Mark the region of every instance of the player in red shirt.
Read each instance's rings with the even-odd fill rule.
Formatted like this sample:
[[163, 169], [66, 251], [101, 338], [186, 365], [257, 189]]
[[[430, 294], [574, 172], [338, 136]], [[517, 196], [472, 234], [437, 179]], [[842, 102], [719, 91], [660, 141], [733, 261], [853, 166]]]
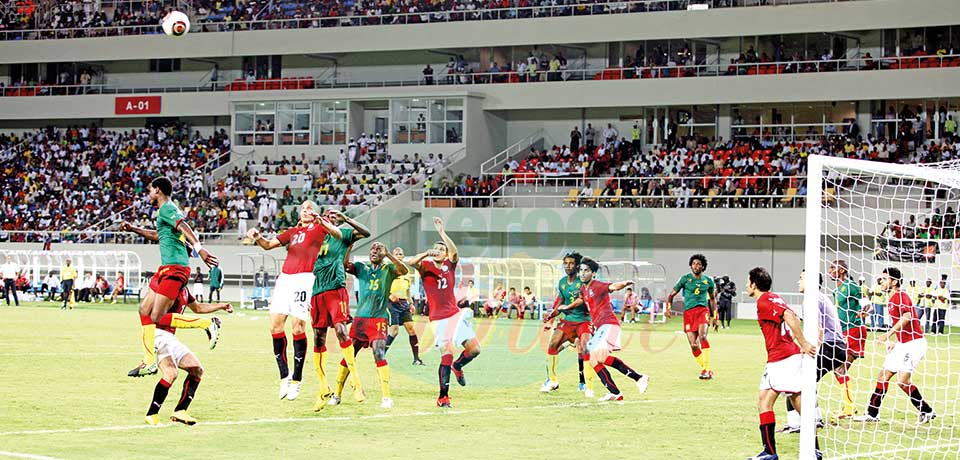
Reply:
[[[764, 451], [747, 460], [777, 460], [775, 441], [775, 416], [773, 411], [774, 405], [780, 393], [786, 393], [793, 406], [799, 414], [801, 408], [800, 404], [802, 355], [816, 356], [816, 347], [807, 341], [803, 335], [800, 320], [780, 296], [770, 291], [772, 279], [769, 273], [762, 266], [750, 270], [747, 285], [747, 293], [756, 300], [758, 324], [764, 337], [767, 354], [767, 362], [759, 388], [759, 405], [760, 430]], [[817, 459], [821, 457], [817, 444]]]
[[125, 278], [122, 272], [117, 272], [116, 280], [113, 291], [111, 297], [111, 304], [116, 304], [118, 295], [124, 295], [124, 302], [126, 301], [125, 288], [126, 290]]
[[[297, 225], [268, 240], [255, 228], [248, 231], [247, 236], [263, 249], [270, 250], [283, 246], [287, 248], [287, 255], [281, 273], [276, 280], [270, 303], [270, 314], [273, 349], [280, 375], [279, 399], [295, 400], [300, 394], [302, 372], [307, 350], [306, 325], [310, 318], [310, 300], [314, 281], [313, 266], [327, 234], [337, 239], [342, 237], [340, 229], [318, 214], [317, 205], [308, 199], [302, 203], [299, 210], [300, 219]], [[287, 340], [284, 327], [288, 316], [293, 316], [291, 322], [293, 337], [294, 359], [293, 372], [289, 371], [286, 353]]]
[[[178, 369], [184, 369], [188, 374], [184, 382], [181, 396], [170, 420], [188, 425], [194, 425], [198, 421], [188, 414], [187, 410], [193, 399], [202, 377], [203, 369], [194, 353], [175, 337], [176, 327], [168, 325], [158, 325], [155, 334], [155, 343], [158, 365], [161, 377], [155, 388], [153, 396], [145, 418], [146, 423], [150, 425], [159, 425], [158, 414], [172, 384], [178, 376]], [[221, 310], [232, 313], [234, 308], [228, 303], [198, 303], [184, 286], [166, 313], [173, 314], [182, 314], [185, 307], [198, 314], [212, 313]], [[212, 318], [216, 323], [220, 322], [218, 318]]]
[[579, 298], [568, 305], [562, 305], [553, 310], [546, 320], [549, 320], [559, 312], [572, 309], [585, 303], [589, 311], [594, 329], [593, 334], [587, 344], [584, 360], [589, 362], [608, 391], [599, 401], [621, 401], [623, 396], [605, 366], [612, 367], [635, 381], [640, 394], [644, 394], [649, 382], [649, 376], [638, 373], [620, 359], [609, 354], [621, 349], [621, 327], [612, 307], [610, 293], [618, 291], [634, 284], [632, 280], [608, 283], [593, 279], [599, 269], [599, 264], [591, 258], [585, 257], [581, 260], [579, 274], [582, 284]]
[[[407, 264], [418, 270], [421, 277], [427, 301], [430, 324], [435, 336], [435, 346], [441, 350], [441, 359], [439, 367], [439, 396], [437, 402], [438, 407], [452, 407], [448, 393], [451, 370], [462, 387], [466, 385], [463, 368], [473, 360], [480, 352], [480, 344], [471, 324], [472, 310], [468, 308], [462, 309], [458, 308], [454, 292], [456, 283], [455, 272], [459, 259], [457, 247], [445, 232], [443, 222], [440, 218], [434, 218], [435, 227], [441, 238], [431, 249], [412, 258]], [[453, 356], [458, 346], [465, 348], [455, 362]]]
[[[855, 417], [855, 421], [872, 422], [879, 422], [879, 409], [888, 387], [889, 382], [895, 374], [899, 374], [898, 385], [909, 396], [912, 403], [919, 411], [919, 423], [927, 423], [938, 416], [923, 398], [918, 388], [912, 384], [912, 374], [927, 352], [927, 343], [923, 334], [923, 330], [909, 295], [901, 290], [902, 275], [899, 269], [892, 267], [884, 270], [881, 277], [881, 288], [890, 294], [887, 308], [894, 326], [877, 338], [878, 343], [887, 347], [888, 352], [878, 378], [876, 388], [869, 402], [866, 415]], [[888, 340], [896, 334], [896, 341], [891, 343]]]

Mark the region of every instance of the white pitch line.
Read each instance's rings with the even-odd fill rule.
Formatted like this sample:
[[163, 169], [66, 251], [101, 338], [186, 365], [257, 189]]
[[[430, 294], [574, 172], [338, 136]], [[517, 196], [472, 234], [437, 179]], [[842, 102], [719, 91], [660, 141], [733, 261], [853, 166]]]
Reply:
[[[407, 413], [386, 413], [358, 416], [348, 416], [271, 418], [231, 421], [221, 421], [199, 422], [199, 426], [227, 426], [294, 423], [301, 422], [356, 421], [408, 417], [424, 417], [516, 411], [562, 409], [581, 407], [593, 407], [611, 405], [632, 405], [666, 403], [675, 403], [679, 401], [695, 401], [740, 400], [744, 398], [682, 398], [681, 399], [637, 400], [599, 403], [595, 402], [585, 402], [561, 404], [481, 409], [449, 410], [430, 412], [423, 411]], [[56, 434], [116, 431], [127, 431], [147, 429], [157, 429], [176, 426], [173, 422], [156, 426], [144, 425], [109, 426], [68, 429], [33, 430], [0, 432], [0, 437], [10, 436]]]
[[910, 452], [935, 450], [939, 450], [947, 448], [951, 448], [960, 449], [960, 441], [946, 444], [940, 444], [929, 446], [924, 446], [905, 448], [894, 449], [879, 451], [874, 451], [863, 453], [851, 454], [835, 457], [831, 457], [835, 460], [840, 460], [862, 458], [866, 457], [873, 458], [879, 458], [891, 454], [906, 452]]
[[14, 452], [4, 451], [0, 451], [0, 457], [5, 457], [20, 458], [34, 460], [61, 460], [54, 457], [45, 456]]

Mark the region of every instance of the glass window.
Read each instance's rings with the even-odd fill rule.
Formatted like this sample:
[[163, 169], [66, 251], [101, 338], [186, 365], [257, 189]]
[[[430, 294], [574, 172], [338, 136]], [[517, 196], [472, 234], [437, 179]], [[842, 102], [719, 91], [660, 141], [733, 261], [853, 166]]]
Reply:
[[306, 145], [310, 144], [310, 114], [311, 104], [307, 102], [302, 103], [283, 103], [279, 104], [278, 113], [278, 128], [280, 141], [280, 145]]
[[277, 115], [276, 110], [276, 103], [235, 104], [234, 119], [235, 145], [273, 145], [275, 141], [275, 123]]
[[[326, 145], [345, 145], [347, 141], [346, 137], [347, 129], [347, 115], [348, 103], [344, 101], [326, 101], [314, 103], [314, 120], [320, 120], [312, 122], [313, 140], [313, 144]], [[293, 121], [298, 123], [304, 121], [303, 114], [298, 112], [297, 118]]]
[[399, 99], [391, 101], [392, 128], [393, 142], [403, 144], [428, 143], [427, 134], [431, 108], [428, 100], [413, 98], [415, 99]]

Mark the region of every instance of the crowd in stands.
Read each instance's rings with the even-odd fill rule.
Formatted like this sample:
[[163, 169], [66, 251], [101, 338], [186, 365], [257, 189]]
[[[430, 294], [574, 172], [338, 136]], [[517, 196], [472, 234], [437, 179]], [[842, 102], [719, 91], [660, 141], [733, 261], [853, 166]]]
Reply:
[[[181, 207], [186, 208], [204, 197], [204, 178], [197, 168], [229, 151], [230, 147], [227, 133], [223, 130], [205, 137], [181, 123], [170, 123], [132, 130], [120, 131], [107, 130], [95, 125], [60, 128], [49, 127], [27, 134], [22, 138], [11, 136], [0, 137], [3, 143], [20, 146], [16, 153], [4, 159], [0, 166], [3, 172], [0, 182], [0, 230], [79, 231], [100, 223], [108, 223], [119, 216], [142, 223], [151, 219], [152, 209], [146, 194], [146, 187], [153, 178], [165, 174], [181, 184]], [[1, 234], [12, 241], [22, 241], [28, 236], [23, 234]]]

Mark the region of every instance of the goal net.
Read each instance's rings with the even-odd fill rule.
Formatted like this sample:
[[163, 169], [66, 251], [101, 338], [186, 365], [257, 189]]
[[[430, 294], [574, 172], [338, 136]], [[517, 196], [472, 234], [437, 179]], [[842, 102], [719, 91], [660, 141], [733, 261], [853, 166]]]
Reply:
[[[953, 300], [953, 283], [960, 271], [960, 239], [956, 214], [960, 208], [960, 164], [904, 165], [811, 156], [808, 167], [805, 261], [807, 288], [804, 300], [804, 332], [808, 339], [819, 338], [817, 297], [816, 280], [822, 275], [821, 293], [832, 299], [840, 314], [842, 329], [865, 330], [862, 357], [854, 361], [845, 374], [850, 379], [846, 390], [834, 371], [817, 382], [812, 358], [804, 367], [803, 407], [819, 407], [825, 426], [819, 430], [819, 443], [825, 459], [873, 458], [960, 459], [960, 427], [956, 426], [960, 393], [960, 317]], [[887, 304], [890, 294], [881, 289], [879, 279], [886, 268], [897, 268], [902, 274], [903, 291], [910, 296], [921, 322], [927, 347], [924, 358], [917, 363], [917, 351], [893, 365], [887, 355], [900, 356], [876, 339], [893, 325]], [[852, 406], [858, 415], [866, 414], [883, 368], [900, 367], [889, 383], [879, 408], [879, 421], [858, 421], [853, 417], [840, 417]], [[919, 412], [908, 393], [912, 388], [898, 383], [908, 368], [913, 368], [912, 382], [938, 417], [926, 424], [919, 421]], [[816, 411], [808, 410], [802, 413], [801, 459], [813, 459]], [[898, 342], [895, 334], [888, 343]]]

